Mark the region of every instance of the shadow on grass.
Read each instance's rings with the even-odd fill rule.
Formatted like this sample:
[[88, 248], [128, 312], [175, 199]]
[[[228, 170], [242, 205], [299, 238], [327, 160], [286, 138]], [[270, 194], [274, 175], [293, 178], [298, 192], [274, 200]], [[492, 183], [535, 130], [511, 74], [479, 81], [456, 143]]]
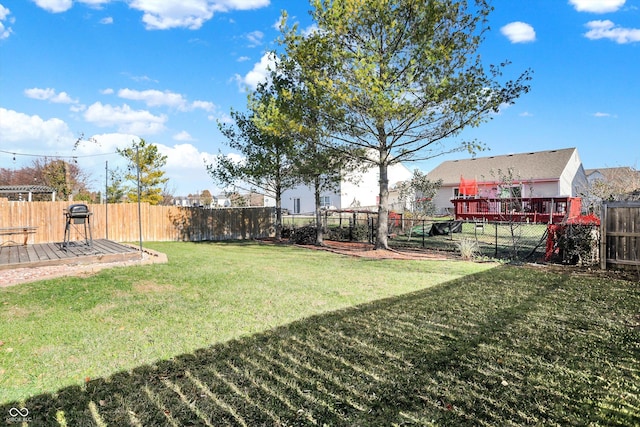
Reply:
[[640, 288], [624, 282], [607, 283], [512, 267], [503, 267], [430, 289], [299, 321], [271, 331], [205, 349], [75, 386], [0, 406], [0, 415], [12, 424], [12, 408], [27, 408], [30, 425], [124, 425], [147, 426], [180, 425], [349, 425], [505, 425], [509, 424], [612, 425], [638, 425], [640, 421], [640, 320], [636, 311], [640, 304]]

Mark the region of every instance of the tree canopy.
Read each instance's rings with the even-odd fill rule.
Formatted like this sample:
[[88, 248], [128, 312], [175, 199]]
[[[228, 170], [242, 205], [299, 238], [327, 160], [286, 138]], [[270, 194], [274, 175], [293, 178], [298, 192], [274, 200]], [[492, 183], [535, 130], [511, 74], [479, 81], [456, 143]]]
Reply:
[[275, 94], [272, 87], [267, 84], [261, 84], [252, 96], [253, 101], [249, 106], [249, 113], [243, 113], [236, 111], [232, 111], [233, 124], [218, 123], [220, 130], [226, 138], [225, 143], [232, 149], [236, 151], [236, 155], [219, 155], [215, 163], [206, 165], [209, 175], [216, 181], [226, 186], [230, 186], [241, 183], [260, 190], [276, 200], [276, 238], [280, 238], [282, 229], [281, 214], [281, 198], [283, 191], [296, 185], [299, 181], [295, 171], [294, 161], [298, 155], [293, 139], [286, 135], [269, 132], [257, 125], [255, 109], [260, 105], [267, 108]]
[[[132, 142], [132, 145], [126, 148], [116, 150], [120, 155], [128, 160], [128, 166], [123, 178], [130, 184], [124, 187], [124, 194], [130, 202], [138, 202], [138, 189], [137, 185], [138, 169], [140, 177], [140, 201], [155, 205], [160, 204], [163, 200], [163, 188], [168, 180], [163, 169], [167, 161], [167, 156], [160, 154], [156, 145], [147, 143], [143, 138], [136, 142]], [[115, 183], [118, 178], [112, 176], [112, 182]]]
[[[312, 15], [318, 26], [318, 31], [308, 37], [289, 38], [287, 49], [314, 86], [332, 97], [330, 105], [339, 104], [341, 126], [336, 127], [332, 137], [333, 146], [347, 150], [357, 147], [375, 151], [375, 156], [363, 156], [359, 159], [379, 169], [380, 181], [376, 248], [387, 248], [388, 188], [388, 166], [398, 162], [427, 159], [446, 153], [465, 149], [473, 152], [482, 146], [475, 141], [453, 141], [465, 128], [477, 126], [489, 119], [502, 105], [512, 103], [529, 89], [530, 71], [525, 71], [514, 80], [502, 81], [503, 68], [507, 62], [489, 67], [488, 72], [482, 65], [478, 49], [488, 28], [487, 19], [492, 9], [486, 0], [312, 0]], [[319, 68], [316, 55], [318, 46], [322, 46], [324, 66]], [[336, 109], [330, 108], [321, 113], [332, 117]]]
[[[90, 176], [74, 162], [70, 162], [60, 159], [35, 159], [31, 165], [14, 170], [4, 168], [0, 168], [0, 185], [43, 185], [55, 189], [58, 199], [65, 200], [73, 196], [77, 201], [79, 197], [90, 197], [88, 188], [90, 183]], [[36, 195], [34, 199], [38, 200], [44, 197], [43, 195]]]

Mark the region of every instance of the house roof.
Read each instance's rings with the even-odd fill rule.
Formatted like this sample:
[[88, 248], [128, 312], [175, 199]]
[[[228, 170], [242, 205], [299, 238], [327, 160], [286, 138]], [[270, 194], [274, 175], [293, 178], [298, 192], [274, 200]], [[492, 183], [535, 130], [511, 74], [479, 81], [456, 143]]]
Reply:
[[608, 180], [616, 180], [625, 179], [634, 174], [640, 174], [640, 171], [635, 171], [632, 167], [626, 166], [621, 167], [602, 168], [590, 169], [586, 169], [585, 172], [586, 176], [589, 177], [595, 173], [599, 173], [603, 179]]
[[523, 180], [532, 179], [538, 180], [542, 179], [559, 180], [569, 161], [576, 151], [576, 147], [561, 149], [545, 151], [503, 155], [448, 161], [442, 163], [426, 175], [431, 180], [443, 179], [443, 185], [455, 185], [459, 183], [462, 175], [465, 179], [476, 179], [480, 182], [484, 182], [500, 180], [498, 170], [505, 174], [510, 167], [513, 171], [513, 176]]

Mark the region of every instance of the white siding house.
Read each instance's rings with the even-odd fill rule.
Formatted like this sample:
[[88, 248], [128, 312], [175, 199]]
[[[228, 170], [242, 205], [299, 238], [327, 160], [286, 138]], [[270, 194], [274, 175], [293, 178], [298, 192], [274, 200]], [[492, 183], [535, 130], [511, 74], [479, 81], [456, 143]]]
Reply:
[[[344, 179], [335, 191], [328, 191], [321, 193], [321, 203], [323, 207], [339, 209], [377, 209], [379, 192], [379, 173], [377, 167], [372, 167], [363, 172], [352, 175], [352, 179]], [[313, 188], [305, 185], [300, 185], [282, 193], [282, 208], [287, 210], [292, 214], [309, 214], [315, 212], [315, 201]], [[397, 183], [408, 180], [412, 177], [412, 172], [402, 164], [394, 164], [388, 168], [389, 188], [394, 188]]]
[[474, 158], [443, 162], [426, 175], [432, 182], [442, 178], [443, 183], [434, 200], [438, 213], [449, 213], [454, 208], [451, 200], [459, 195], [460, 179], [477, 181], [478, 197], [497, 198], [505, 186], [499, 172], [506, 176], [508, 170], [512, 171], [513, 182], [511, 187], [516, 189], [522, 197], [578, 197], [587, 185], [586, 174], [576, 148], [554, 150]]

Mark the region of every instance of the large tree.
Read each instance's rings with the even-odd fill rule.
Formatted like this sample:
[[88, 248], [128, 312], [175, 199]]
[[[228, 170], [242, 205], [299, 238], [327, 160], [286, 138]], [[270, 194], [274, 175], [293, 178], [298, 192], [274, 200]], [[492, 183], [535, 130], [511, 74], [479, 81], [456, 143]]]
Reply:
[[[310, 70], [314, 86], [322, 88], [346, 109], [344, 124], [332, 137], [337, 146], [350, 150], [355, 147], [366, 149], [376, 154], [360, 158], [379, 170], [379, 198], [376, 248], [387, 248], [388, 192], [388, 167], [394, 163], [427, 159], [448, 152], [467, 149], [472, 152], [480, 147], [476, 141], [453, 141], [465, 128], [477, 126], [490, 118], [504, 104], [509, 104], [529, 89], [530, 71], [525, 71], [515, 80], [501, 82], [503, 64], [491, 66], [487, 72], [481, 63], [478, 49], [488, 28], [487, 19], [492, 9], [486, 0], [312, 0], [312, 14], [320, 30], [309, 37], [293, 39], [288, 51], [295, 52], [300, 67]], [[316, 61], [308, 43], [321, 44], [329, 57], [331, 63], [320, 71], [313, 72]]]
[[[246, 185], [260, 190], [265, 194], [274, 198], [276, 202], [276, 238], [280, 240], [282, 229], [282, 193], [287, 189], [294, 187], [299, 181], [295, 171], [294, 162], [298, 154], [293, 139], [285, 135], [277, 135], [265, 131], [256, 125], [255, 112], [250, 109], [248, 113], [232, 111], [233, 124], [219, 123], [220, 132], [227, 138], [226, 144], [238, 154], [241, 158], [233, 154], [224, 155], [220, 154], [215, 163], [206, 165], [209, 175], [216, 181], [226, 186], [232, 186], [237, 184]], [[259, 85], [256, 93], [252, 95], [254, 102], [249, 104], [255, 106], [256, 102], [268, 105], [274, 94], [268, 84]]]
[[[137, 202], [139, 193], [141, 202], [146, 202], [152, 205], [159, 205], [163, 200], [163, 189], [168, 180], [163, 169], [167, 161], [167, 156], [160, 154], [156, 145], [147, 143], [143, 138], [136, 142], [132, 142], [131, 146], [123, 149], [119, 149], [116, 151], [128, 161], [127, 169], [124, 175], [124, 179], [130, 184], [126, 187], [125, 194], [129, 202]], [[138, 171], [140, 179], [140, 188], [137, 187], [138, 177]]]

